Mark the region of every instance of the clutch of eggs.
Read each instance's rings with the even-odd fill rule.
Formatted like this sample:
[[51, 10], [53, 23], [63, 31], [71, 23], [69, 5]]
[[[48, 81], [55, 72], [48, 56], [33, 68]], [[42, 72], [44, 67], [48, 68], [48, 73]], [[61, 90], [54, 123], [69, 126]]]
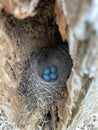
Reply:
[[49, 82], [50, 81], [56, 80], [57, 78], [57, 73], [56, 75], [57, 69], [58, 68], [54, 65], [50, 66], [52, 67], [48, 67], [44, 68], [42, 72], [43, 72], [42, 75], [42, 79]]

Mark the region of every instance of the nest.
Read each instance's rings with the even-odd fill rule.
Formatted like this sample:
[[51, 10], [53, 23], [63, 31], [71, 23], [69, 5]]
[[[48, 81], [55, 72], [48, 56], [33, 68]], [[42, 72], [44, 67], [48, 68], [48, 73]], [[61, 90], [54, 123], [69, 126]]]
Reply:
[[[20, 84], [19, 91], [23, 96], [24, 94], [26, 104], [30, 107], [36, 106], [41, 107], [46, 106], [52, 103], [56, 100], [62, 97], [63, 94], [66, 89], [67, 91], [66, 82], [70, 74], [72, 66], [72, 62], [71, 58], [69, 54], [67, 43], [63, 44], [64, 43], [58, 43], [56, 44], [49, 44], [48, 46], [34, 50], [31, 52], [26, 63], [26, 67], [22, 75], [22, 79]], [[43, 68], [50, 66], [52, 65], [56, 65], [58, 70], [58, 72], [57, 70], [58, 76], [57, 80], [48, 82], [43, 80], [41, 77]]]

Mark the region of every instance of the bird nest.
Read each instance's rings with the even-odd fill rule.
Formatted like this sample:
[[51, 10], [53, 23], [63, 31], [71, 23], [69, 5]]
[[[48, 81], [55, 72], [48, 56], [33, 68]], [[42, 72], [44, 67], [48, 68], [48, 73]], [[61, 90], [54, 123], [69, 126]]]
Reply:
[[[29, 108], [36, 106], [41, 107], [46, 106], [52, 103], [56, 100], [62, 97], [63, 94], [66, 89], [67, 91], [66, 82], [70, 74], [72, 66], [72, 61], [68, 51], [68, 48], [67, 43], [63, 44], [59, 43], [57, 44], [51, 44], [45, 47], [37, 49], [32, 51], [29, 56], [27, 61], [26, 62], [26, 66], [22, 75], [22, 79], [19, 88], [19, 92], [25, 97], [25, 101]], [[55, 65], [57, 67], [57, 71], [58, 77], [56, 80], [48, 82], [42, 79], [42, 72], [43, 68], [51, 66], [51, 65]]]

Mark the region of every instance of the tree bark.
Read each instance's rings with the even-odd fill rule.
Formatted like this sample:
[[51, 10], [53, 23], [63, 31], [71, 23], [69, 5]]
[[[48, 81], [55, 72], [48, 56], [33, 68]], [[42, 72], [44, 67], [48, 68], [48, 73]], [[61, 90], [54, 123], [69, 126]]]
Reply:
[[[87, 129], [98, 129], [97, 123], [98, 119], [97, 112], [98, 112], [98, 108], [97, 104], [98, 100], [98, 91], [97, 93], [98, 80], [97, 76], [98, 72], [98, 56], [97, 58], [98, 52], [98, 44], [97, 27], [98, 25], [97, 20], [98, 12], [97, 10], [95, 11], [97, 5], [97, 1], [81, 1], [73, 0], [75, 1], [69, 0], [70, 1], [64, 0], [66, 1], [62, 0], [64, 6], [63, 9], [65, 15], [70, 26], [69, 39], [70, 52], [72, 57], [73, 57], [74, 64], [72, 73], [73, 73], [71, 81], [71, 88], [69, 91], [69, 98], [71, 98], [68, 108], [70, 111], [70, 113], [65, 120], [65, 123], [62, 129], [67, 129], [69, 130], [74, 129], [78, 130]], [[96, 119], [95, 123], [94, 124], [94, 120], [93, 115]], [[96, 12], [96, 15], [93, 14]]]

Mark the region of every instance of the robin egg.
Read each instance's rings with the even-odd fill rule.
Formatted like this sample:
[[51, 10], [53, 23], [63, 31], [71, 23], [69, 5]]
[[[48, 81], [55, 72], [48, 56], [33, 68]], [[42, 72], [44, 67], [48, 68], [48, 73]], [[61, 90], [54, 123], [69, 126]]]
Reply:
[[46, 67], [48, 68], [44, 68], [43, 70], [43, 74], [50, 74], [50, 68]]
[[51, 80], [56, 80], [57, 78], [57, 74], [55, 73], [51, 73], [50, 76]]
[[47, 74], [43, 74], [42, 77], [42, 79], [49, 82], [51, 79], [49, 75]]
[[57, 69], [58, 68], [54, 65], [53, 64], [50, 68], [51, 73], [56, 73]]

